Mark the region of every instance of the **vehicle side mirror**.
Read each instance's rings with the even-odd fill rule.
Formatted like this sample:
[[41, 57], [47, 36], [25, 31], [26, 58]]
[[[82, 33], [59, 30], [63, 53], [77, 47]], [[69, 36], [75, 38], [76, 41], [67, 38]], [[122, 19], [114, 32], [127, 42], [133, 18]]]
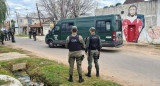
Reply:
[[49, 30], [48, 33], [51, 34], [51, 30]]

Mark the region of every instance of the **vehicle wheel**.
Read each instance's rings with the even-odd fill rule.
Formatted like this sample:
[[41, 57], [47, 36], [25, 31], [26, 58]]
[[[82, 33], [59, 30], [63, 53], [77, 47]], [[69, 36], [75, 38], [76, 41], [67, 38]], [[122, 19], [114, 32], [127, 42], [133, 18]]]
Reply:
[[60, 46], [63, 48], [65, 48], [65, 45]]
[[54, 44], [53, 45], [53, 41], [50, 41], [48, 42], [49, 48], [53, 48]]

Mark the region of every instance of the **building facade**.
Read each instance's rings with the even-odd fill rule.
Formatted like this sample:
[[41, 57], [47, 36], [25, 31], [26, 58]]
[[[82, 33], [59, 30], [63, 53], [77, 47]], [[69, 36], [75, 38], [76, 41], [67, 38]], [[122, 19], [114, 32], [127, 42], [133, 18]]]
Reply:
[[[18, 17], [18, 20], [17, 27], [20, 27], [16, 29], [16, 34], [19, 35], [27, 35], [28, 33], [31, 28], [33, 29], [34, 28], [38, 29], [36, 30], [38, 35], [43, 35], [42, 32], [43, 34], [43, 23], [49, 23], [50, 25], [51, 21], [49, 18], [42, 18], [39, 20], [39, 18], [27, 17]], [[41, 19], [41, 24], [42, 26], [40, 26], [40, 21]]]
[[[128, 42], [137, 42], [137, 43], [141, 42], [146, 43], [150, 43], [159, 44], [160, 42], [160, 0], [155, 0], [151, 1], [145, 1], [134, 3], [129, 4], [125, 4], [113, 7], [97, 9], [95, 10], [95, 14], [96, 16], [101, 15], [119, 14], [120, 14], [122, 18], [123, 28], [123, 33], [124, 37], [123, 39]], [[131, 31], [133, 32], [130, 32]]]

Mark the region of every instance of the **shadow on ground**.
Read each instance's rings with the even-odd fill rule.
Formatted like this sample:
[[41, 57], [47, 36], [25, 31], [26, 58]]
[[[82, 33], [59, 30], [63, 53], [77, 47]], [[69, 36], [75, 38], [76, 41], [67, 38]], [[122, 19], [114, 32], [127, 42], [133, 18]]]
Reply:
[[106, 49], [101, 49], [101, 52], [114, 53], [120, 52], [122, 50], [118, 50]]

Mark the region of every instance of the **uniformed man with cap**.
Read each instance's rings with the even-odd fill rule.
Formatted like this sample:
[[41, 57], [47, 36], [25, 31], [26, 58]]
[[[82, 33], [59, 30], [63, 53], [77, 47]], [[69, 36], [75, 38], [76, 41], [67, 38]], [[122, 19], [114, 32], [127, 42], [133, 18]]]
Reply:
[[69, 66], [69, 77], [68, 81], [73, 82], [73, 77], [72, 77], [73, 75], [74, 63], [76, 59], [78, 73], [79, 75], [79, 83], [83, 82], [84, 80], [82, 77], [82, 70], [81, 66], [82, 60], [82, 50], [85, 46], [85, 45], [84, 41], [82, 37], [83, 36], [77, 35], [78, 30], [76, 26], [72, 26], [71, 32], [73, 33], [71, 35], [67, 37], [66, 42], [66, 48], [70, 49], [69, 50], [69, 60], [68, 58]]
[[98, 61], [100, 53], [101, 45], [101, 41], [99, 36], [95, 34], [95, 28], [93, 27], [91, 27], [89, 31], [90, 31], [91, 35], [87, 38], [86, 43], [86, 45], [85, 54], [88, 55], [88, 59], [87, 57], [88, 63], [88, 74], [87, 72], [86, 76], [91, 77], [92, 62], [94, 58], [94, 60], [96, 71], [96, 76], [99, 77], [99, 66]]

